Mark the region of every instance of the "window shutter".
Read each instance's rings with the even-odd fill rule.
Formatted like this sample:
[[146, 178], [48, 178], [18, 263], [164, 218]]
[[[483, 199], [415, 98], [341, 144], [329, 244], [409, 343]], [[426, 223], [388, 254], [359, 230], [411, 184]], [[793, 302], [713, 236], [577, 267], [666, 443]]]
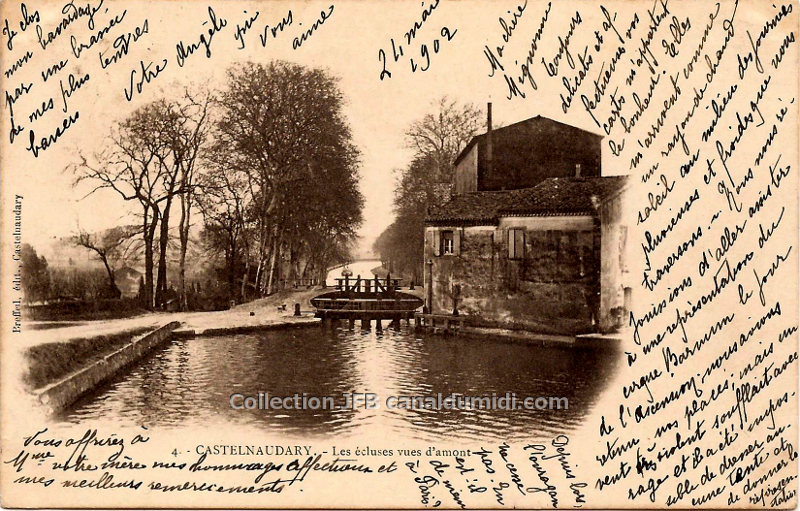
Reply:
[[519, 259], [524, 258], [525, 241], [524, 240], [524, 232], [521, 228], [514, 231], [515, 237], [515, 241], [514, 245], [515, 251], [515, 257]]
[[457, 255], [456, 256], [460, 255], [460, 250], [461, 234], [460, 230], [455, 230], [453, 233], [453, 255]]
[[509, 229], [507, 232], [508, 256], [509, 259], [515, 259], [515, 248], [516, 238], [514, 229]]
[[434, 256], [441, 256], [441, 231], [435, 230], [433, 233], [433, 244]]

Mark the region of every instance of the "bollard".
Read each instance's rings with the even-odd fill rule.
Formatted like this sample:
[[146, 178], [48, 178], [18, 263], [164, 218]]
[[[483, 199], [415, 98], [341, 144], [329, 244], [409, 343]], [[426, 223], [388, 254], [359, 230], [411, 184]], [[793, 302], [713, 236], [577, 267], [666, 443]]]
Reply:
[[300, 308], [300, 304], [298, 303], [295, 304], [294, 312], [294, 316], [297, 317], [301, 316]]

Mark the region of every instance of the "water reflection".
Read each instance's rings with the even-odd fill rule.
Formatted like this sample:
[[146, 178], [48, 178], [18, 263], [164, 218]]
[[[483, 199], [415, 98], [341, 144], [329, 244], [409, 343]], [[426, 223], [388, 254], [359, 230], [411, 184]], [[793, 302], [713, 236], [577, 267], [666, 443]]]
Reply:
[[[618, 357], [614, 352], [551, 347], [544, 348], [518, 344], [455, 338], [417, 337], [409, 327], [362, 330], [358, 323], [350, 330], [344, 321], [332, 329], [316, 328], [174, 341], [99, 390], [83, 399], [61, 417], [69, 423], [108, 417], [130, 425], [159, 426], [250, 424], [269, 430], [310, 436], [359, 434], [363, 432], [392, 431], [404, 437], [427, 439], [456, 438], [542, 439], [578, 427], [591, 413], [592, 407], [616, 368]], [[519, 397], [567, 397], [570, 405], [566, 410], [415, 410], [389, 409], [384, 404], [388, 396], [445, 395], [500, 395], [510, 392]], [[231, 410], [230, 394], [256, 395], [261, 392], [280, 397], [306, 393], [310, 396], [335, 396], [338, 405], [343, 405], [342, 393], [369, 392], [379, 395], [380, 409], [346, 408], [307, 410]]]

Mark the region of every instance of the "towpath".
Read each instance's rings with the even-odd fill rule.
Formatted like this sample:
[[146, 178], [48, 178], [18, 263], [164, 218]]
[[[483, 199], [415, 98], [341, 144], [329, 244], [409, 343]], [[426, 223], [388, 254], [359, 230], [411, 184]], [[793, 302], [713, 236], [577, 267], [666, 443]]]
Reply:
[[[243, 304], [226, 311], [194, 312], [155, 312], [129, 318], [80, 322], [55, 328], [37, 329], [26, 329], [23, 322], [23, 334], [15, 337], [15, 345], [21, 349], [45, 343], [62, 342], [74, 339], [108, 335], [145, 327], [157, 328], [173, 321], [181, 322], [181, 328], [198, 331], [209, 329], [265, 326], [285, 323], [308, 322], [313, 315], [313, 309], [308, 300], [331, 289], [316, 288], [309, 290], [281, 292], [267, 298]], [[298, 317], [293, 316], [295, 303], [301, 303], [302, 316]], [[278, 310], [281, 305], [286, 305], [285, 310]]]

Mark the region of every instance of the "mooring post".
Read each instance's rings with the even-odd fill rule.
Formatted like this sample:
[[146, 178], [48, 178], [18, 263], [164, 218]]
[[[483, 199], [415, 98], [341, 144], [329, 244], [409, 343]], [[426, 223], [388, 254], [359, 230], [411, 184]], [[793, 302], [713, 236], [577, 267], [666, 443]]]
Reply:
[[298, 303], [296, 303], [294, 309], [294, 316], [297, 317], [301, 316], [300, 308], [300, 304]]

